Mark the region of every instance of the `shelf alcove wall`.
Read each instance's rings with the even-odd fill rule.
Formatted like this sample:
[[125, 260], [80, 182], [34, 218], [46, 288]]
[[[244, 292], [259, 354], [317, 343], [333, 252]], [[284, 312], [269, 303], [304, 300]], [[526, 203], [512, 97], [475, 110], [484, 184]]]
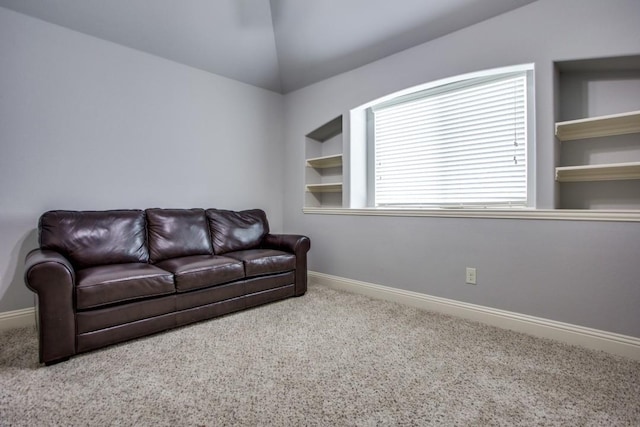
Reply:
[[595, 210], [614, 209], [640, 209], [640, 56], [565, 61], [555, 62], [557, 75], [556, 139], [559, 154], [555, 172], [558, 185], [558, 207], [562, 209], [591, 209]]

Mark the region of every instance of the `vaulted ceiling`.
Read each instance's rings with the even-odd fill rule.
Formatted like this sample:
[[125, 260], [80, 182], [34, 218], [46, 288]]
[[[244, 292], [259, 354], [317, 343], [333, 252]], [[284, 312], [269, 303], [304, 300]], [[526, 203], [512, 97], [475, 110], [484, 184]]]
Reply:
[[286, 93], [314, 83], [528, 4], [536, 0], [14, 0], [0, 0], [0, 6], [93, 36], [273, 91]]

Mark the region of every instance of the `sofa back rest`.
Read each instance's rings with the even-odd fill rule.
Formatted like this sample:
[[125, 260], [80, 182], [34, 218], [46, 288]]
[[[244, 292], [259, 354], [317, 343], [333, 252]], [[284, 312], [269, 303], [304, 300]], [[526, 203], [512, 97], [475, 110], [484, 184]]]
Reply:
[[186, 256], [211, 254], [213, 253], [207, 221], [204, 209], [154, 209], [146, 209], [148, 231], [150, 258], [153, 263], [166, 259]]
[[261, 243], [265, 235], [269, 233], [269, 227], [265, 212], [259, 209], [247, 210], [238, 212], [225, 210], [213, 209], [207, 209], [206, 214], [210, 229], [214, 252], [219, 255], [228, 252], [250, 249], [258, 247]]
[[57, 251], [63, 255], [78, 269], [99, 265], [123, 263], [147, 262], [149, 257], [146, 242], [145, 213], [141, 210], [112, 210], [110, 211], [50, 211], [45, 213], [40, 217], [39, 226], [39, 238], [41, 248]]

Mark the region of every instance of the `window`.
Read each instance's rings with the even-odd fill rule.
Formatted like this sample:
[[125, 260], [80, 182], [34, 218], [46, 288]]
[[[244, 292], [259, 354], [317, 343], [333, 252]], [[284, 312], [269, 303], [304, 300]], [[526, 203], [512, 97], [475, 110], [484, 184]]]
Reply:
[[532, 67], [487, 72], [470, 77], [455, 79], [375, 104], [368, 110], [369, 132], [369, 205], [379, 207], [439, 207], [443, 208], [488, 207], [527, 207], [532, 197], [528, 197], [528, 159], [532, 110], [529, 105], [532, 91]]

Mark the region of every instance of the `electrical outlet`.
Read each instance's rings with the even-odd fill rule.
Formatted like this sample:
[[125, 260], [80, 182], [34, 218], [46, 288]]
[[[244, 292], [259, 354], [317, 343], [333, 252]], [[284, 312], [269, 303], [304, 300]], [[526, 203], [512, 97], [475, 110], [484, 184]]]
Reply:
[[466, 283], [469, 284], [476, 285], [476, 268], [468, 267], [466, 269]]

